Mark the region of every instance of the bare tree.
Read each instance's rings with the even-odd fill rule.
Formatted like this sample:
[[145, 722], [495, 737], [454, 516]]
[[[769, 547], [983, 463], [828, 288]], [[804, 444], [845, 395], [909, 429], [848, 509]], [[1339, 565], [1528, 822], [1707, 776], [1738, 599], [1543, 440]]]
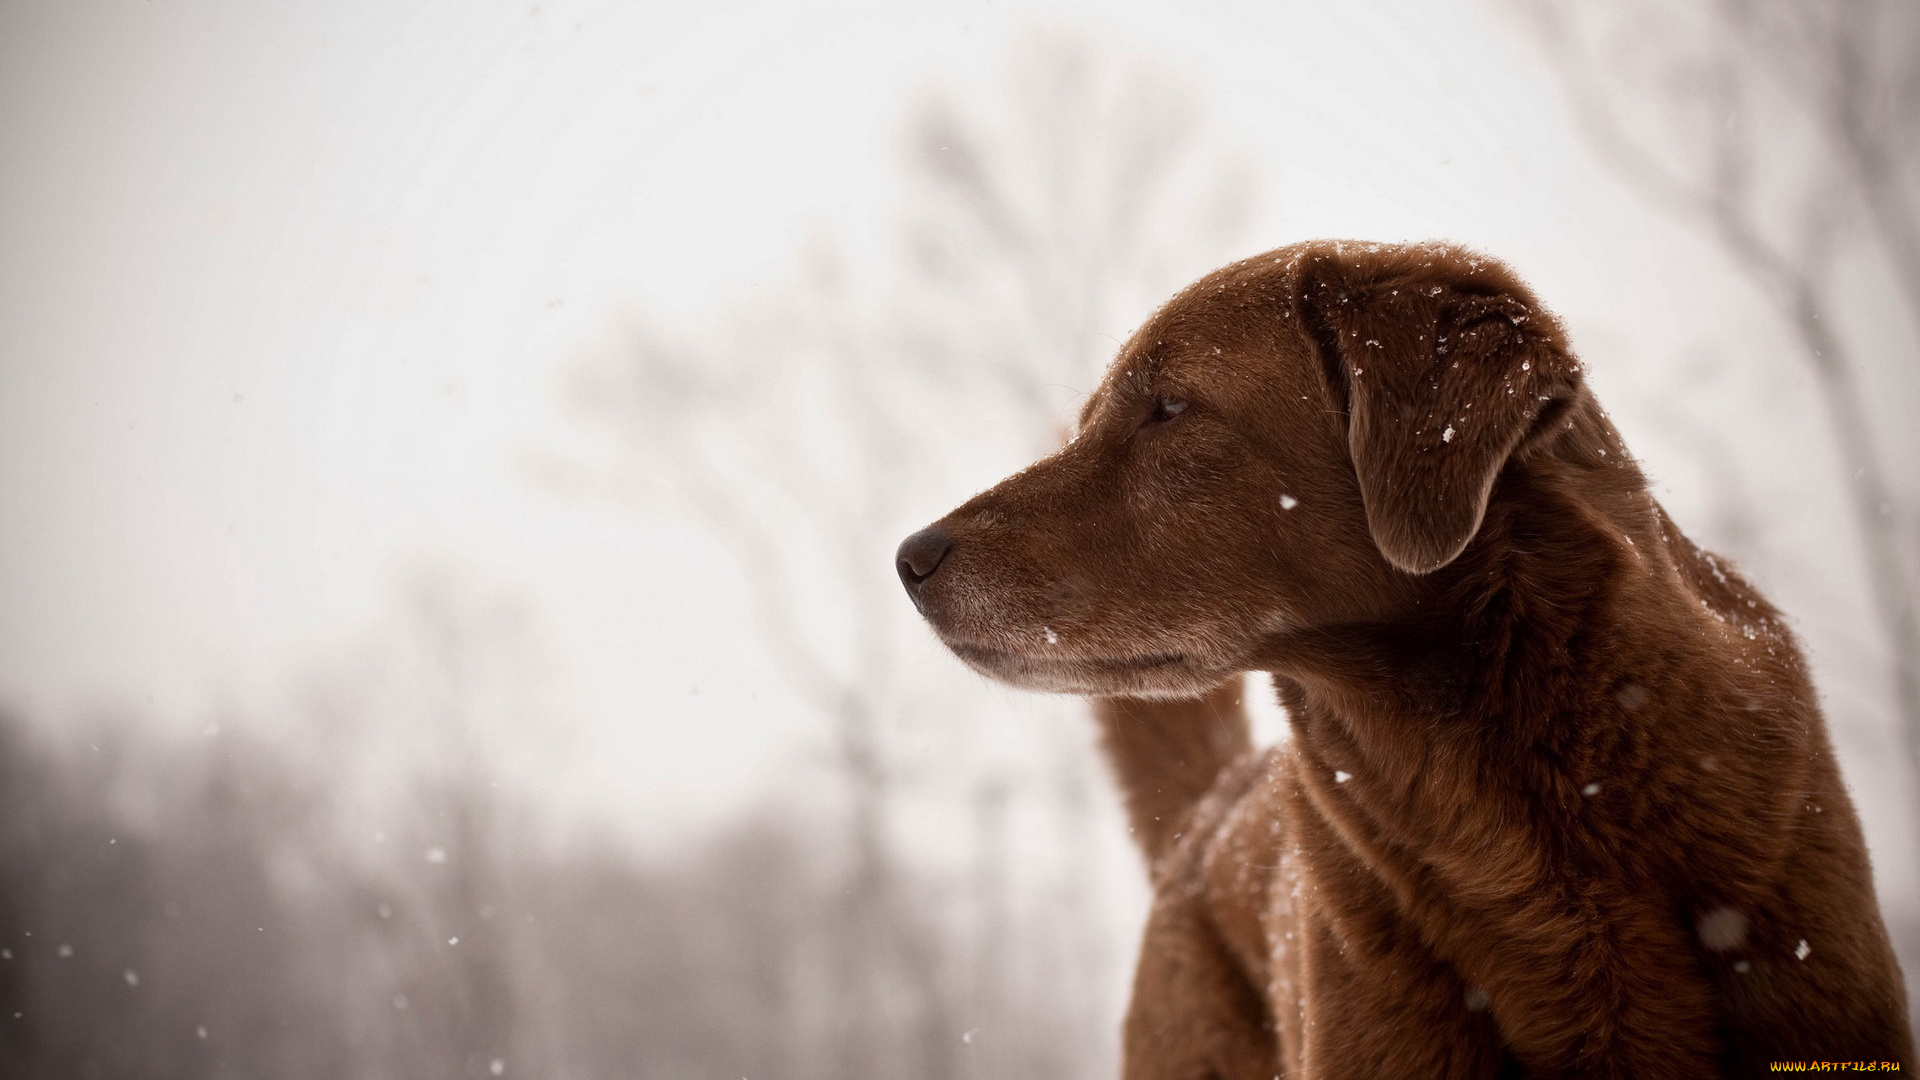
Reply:
[[1245, 238], [1254, 203], [1251, 166], [1209, 147], [1198, 99], [1165, 74], [1141, 65], [1118, 66], [1073, 38], [1031, 40], [1010, 66], [1003, 121], [995, 125], [967, 112], [951, 97], [933, 97], [922, 105], [906, 138], [910, 181], [901, 235], [921, 303], [908, 302], [900, 343], [934, 371], [980, 376], [995, 397], [1022, 407], [1028, 437], [1049, 451], [1062, 435], [1065, 407], [1083, 393], [1120, 344], [1115, 334], [1132, 328], [1175, 287], [1234, 253]]
[[[815, 248], [784, 295], [754, 303], [700, 345], [639, 325], [619, 366], [594, 373], [583, 398], [624, 438], [623, 459], [650, 492], [693, 512], [731, 552], [748, 585], [762, 644], [799, 696], [828, 721], [832, 767], [846, 795], [844, 940], [834, 1008], [844, 1032], [831, 1075], [958, 1077], [967, 998], [1008, 984], [981, 970], [969, 981], [938, 966], [938, 930], [908, 902], [915, 887], [893, 834], [896, 800], [928, 770], [899, 746], [899, 732], [950, 709], [951, 693], [929, 687], [926, 672], [902, 672], [902, 644], [924, 641], [891, 570], [893, 545], [933, 507], [921, 494], [961, 439], [980, 444], [979, 416], [1017, 416], [1004, 456], [1010, 462], [1059, 442], [1067, 410], [1125, 331], [1173, 284], [1215, 262], [1246, 218], [1248, 184], [1207, 151], [1189, 95], [1153, 71], [1117, 64], [1076, 40], [1034, 40], [1011, 63], [1004, 110], [972, 112], [950, 93], [928, 96], [907, 125], [896, 235], [902, 257], [876, 282], [859, 275], [828, 246]], [[1004, 888], [1005, 798], [998, 775], [977, 778], [981, 849], [976, 882]], [[1065, 802], [1084, 818], [1086, 771], [1063, 770]], [[973, 920], [982, 934], [1004, 934], [1010, 921], [989, 909]], [[1006, 962], [996, 944], [976, 952], [975, 967]], [[1091, 1001], [1094, 987], [1072, 986], [1057, 1005]], [[1084, 887], [1085, 874], [1066, 873], [1069, 890]], [[1077, 1071], [1071, 1062], [1054, 1062], [1053, 1075]]]
[[409, 614], [420, 653], [412, 682], [419, 699], [410, 703], [425, 728], [425, 759], [410, 787], [419, 822], [404, 834], [420, 842], [400, 849], [395, 900], [378, 910], [398, 930], [392, 954], [414, 996], [413, 1045], [402, 1057], [414, 1075], [429, 1067], [448, 1077], [503, 1075], [510, 1063], [520, 1072], [528, 1065], [528, 1038], [519, 1028], [525, 958], [516, 955], [518, 921], [505, 916], [512, 896], [507, 866], [512, 846], [483, 729], [489, 720], [528, 723], [532, 719], [511, 683], [526, 652], [526, 636], [518, 611], [499, 605], [479, 606], [460, 596], [449, 581], [430, 577], [415, 581]]
[[1920, 771], [1920, 622], [1915, 612], [1913, 473], [1889, 464], [1870, 404], [1876, 389], [1862, 375], [1918, 366], [1912, 353], [1864, 347], [1857, 325], [1850, 334], [1843, 274], [1863, 267], [1889, 277], [1917, 332], [1920, 321], [1920, 7], [1906, 0], [1699, 0], [1691, 5], [1515, 0], [1564, 76], [1575, 114], [1604, 160], [1652, 199], [1713, 239], [1783, 320], [1815, 380], [1840, 459], [1879, 625], [1888, 647], [1894, 700], [1913, 767]]

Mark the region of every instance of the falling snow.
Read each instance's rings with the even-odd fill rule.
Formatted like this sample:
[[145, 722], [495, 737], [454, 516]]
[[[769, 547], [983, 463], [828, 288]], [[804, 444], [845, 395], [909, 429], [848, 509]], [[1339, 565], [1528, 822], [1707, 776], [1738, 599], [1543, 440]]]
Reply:
[[1707, 948], [1714, 951], [1726, 951], [1741, 945], [1746, 939], [1749, 921], [1743, 914], [1730, 908], [1722, 907], [1710, 911], [1701, 918], [1697, 928], [1700, 939]]
[[[1733, 971], [1745, 972], [1751, 969], [1749, 962], [1743, 959], [1736, 963], [1731, 962], [1737, 959], [1728, 954], [1751, 944], [1755, 946], [1755, 951], [1749, 955], [1761, 955], [1764, 961], [1774, 965], [1777, 972], [1777, 953], [1773, 951], [1779, 938], [1772, 938], [1764, 952], [1758, 951], [1757, 944], [1761, 936], [1757, 931], [1750, 933], [1747, 918], [1740, 913], [1726, 908], [1720, 908], [1708, 912], [1698, 921], [1698, 935], [1705, 948], [1717, 950], [1716, 956], [1723, 956]], [[463, 845], [472, 842], [474, 846], [469, 850], [469, 855], [460, 869], [440, 865], [450, 863], [449, 850], [441, 847], [415, 848], [416, 852], [421, 852], [425, 863], [431, 866], [423, 876], [427, 878], [441, 879], [453, 875], [449, 880], [456, 884], [467, 884], [466, 874], [490, 869], [494, 860], [490, 856], [475, 863], [476, 857], [487, 856], [490, 850], [487, 837], [482, 837], [477, 840], [462, 840]], [[420, 926], [434, 926], [437, 921], [437, 913], [431, 909], [432, 903], [439, 901], [438, 893], [401, 893], [410, 897], [404, 902], [409, 906], [408, 918], [399, 920], [400, 926], [390, 923], [381, 929], [392, 931], [392, 941], [404, 943], [410, 935], [401, 931]], [[128, 987], [140, 987], [142, 995], [128, 995], [129, 1000], [137, 1001], [157, 993], [170, 992], [169, 988], [181, 983], [181, 978], [170, 969], [160, 969], [152, 966], [153, 960], [142, 960], [149, 963], [149, 968], [136, 971], [129, 967], [123, 968], [122, 977]], [[112, 938], [97, 936], [85, 930], [63, 930], [55, 931], [61, 933], [72, 933], [99, 946], [83, 964], [61, 967], [61, 971], [77, 974], [76, 969], [86, 968], [96, 972], [90, 977], [98, 979], [110, 988], [111, 978]], [[1618, 708], [1629, 713], [1644, 706], [1650, 709], [1650, 692], [1647, 688], [1628, 681], [1613, 691]], [[1702, 780], [1723, 779], [1730, 784], [1745, 775], [1736, 770], [1745, 758], [1737, 758], [1729, 751], [1722, 751], [1730, 753], [1730, 778], [1720, 778], [1709, 776], [1717, 770], [1718, 760], [1710, 756], [1697, 759], [1699, 769], [1703, 774]], [[490, 1058], [485, 1055], [479, 1055], [466, 1062], [467, 1071], [472, 1074], [480, 1074], [483, 1070], [495, 1077], [503, 1076], [506, 1070], [506, 1062], [501, 1058]], [[359, 891], [357, 880], [353, 880], [357, 875], [341, 874], [341, 878], [355, 888], [346, 894], [346, 902], [354, 904], [352, 910], [357, 920], [363, 921], [367, 910], [364, 904], [365, 893]], [[45, 956], [44, 943], [46, 936], [43, 931], [42, 936], [25, 938], [23, 945], [23, 955], [20, 959], [20, 966], [37, 956]], [[198, 1039], [205, 1040], [209, 1038], [208, 1026], [194, 1026], [184, 1024], [185, 1016], [181, 1015], [179, 1019], [171, 1022], [169, 1028], [171, 1038], [176, 1038], [183, 1030], [192, 1030]], [[231, 391], [230, 400], [235, 406], [242, 403], [255, 393], [260, 393], [262, 401], [275, 395], [262, 392], [263, 387], [244, 394], [231, 386], [220, 386], [212, 396], [212, 403], [217, 405], [218, 391], [223, 390]], [[1465, 995], [1465, 1007], [1470, 1010], [1483, 1010], [1489, 1008], [1489, 1000], [1486, 992], [1477, 988], [1469, 988]], [[1598, 815], [1604, 810], [1608, 811], [1632, 799], [1634, 795], [1627, 785], [1627, 778], [1623, 776], [1623, 786], [1621, 795], [1610, 796], [1608, 808], [1600, 808], [1596, 800], [1592, 813]], [[1686, 687], [1677, 685], [1671, 687], [1663, 683], [1662, 692], [1663, 703], [1676, 702], [1682, 707], [1686, 704]], [[404, 847], [413, 845], [408, 840], [418, 841], [408, 836], [398, 825], [393, 838], [395, 846], [391, 853], [404, 863]], [[1783, 632], [1763, 624], [1752, 626], [1736, 623], [1735, 627], [1746, 639], [1756, 640], [1756, 629], [1767, 635]], [[1289, 512], [1300, 505], [1300, 500], [1289, 493], [1278, 493], [1277, 500], [1283, 512]], [[1437, 298], [1448, 291], [1437, 285], [1429, 287], [1410, 288], [1410, 297], [1422, 294]], [[1800, 939], [1795, 947], [1789, 949], [1797, 960], [1803, 961], [1810, 956], [1810, 946], [1806, 939]], [[398, 918], [393, 906], [387, 903], [378, 903], [375, 909], [379, 920], [389, 920]], [[1061, 644], [1060, 633], [1050, 627], [1042, 627], [1044, 644], [1052, 647]], [[440, 1005], [434, 1000], [423, 998], [423, 1017], [435, 1017], [440, 1015]], [[1091, 647], [1088, 629], [1084, 622], [1076, 622], [1076, 632], [1082, 634], [1081, 642], [1076, 645], [1077, 650]], [[1322, 501], [1322, 510], [1303, 519], [1301, 528], [1315, 523], [1312, 519], [1333, 512], [1333, 504]], [[298, 924], [280, 912], [274, 911], [261, 915], [263, 919], [271, 919], [285, 926]], [[391, 999], [393, 1010], [406, 1010], [410, 1007], [406, 994], [393, 993]], [[1557, 356], [1542, 360], [1550, 365], [1563, 368], [1563, 372], [1567, 370], [1579, 370], [1578, 365], [1568, 365], [1566, 359]], [[1331, 770], [1332, 782], [1341, 785], [1348, 783], [1355, 775], [1343, 770]], [[1593, 797], [1600, 793], [1602, 783], [1585, 783], [1579, 790], [1584, 796]], [[77, 958], [74, 946], [59, 943], [56, 953], [61, 958]], [[1722, 573], [1718, 564], [1709, 557], [1706, 565], [1715, 579], [1724, 582], [1728, 579]], [[1362, 795], [1374, 794], [1385, 781], [1385, 775], [1376, 768], [1376, 780], [1370, 783], [1368, 792]], [[1456, 433], [1455, 425], [1444, 422], [1445, 429], [1441, 436], [1443, 443], [1449, 444]], [[221, 733], [221, 725], [209, 723], [204, 726], [201, 735], [210, 738]], [[657, 402], [649, 402], [656, 416], [671, 417], [672, 413]], [[1419, 429], [1419, 438], [1424, 440], [1425, 432], [1430, 430], [1430, 421], [1437, 415], [1437, 411], [1424, 419]], [[1416, 299], [1410, 299], [1409, 305], [1401, 306], [1395, 304], [1395, 309], [1413, 312], [1422, 312]], [[1609, 688], [1603, 683], [1591, 689], [1603, 704]], [[1803, 812], [1816, 816], [1822, 813], [1822, 807], [1809, 802], [1804, 804]], [[990, 1041], [1002, 1041], [1012, 1038], [1013, 1034], [997, 1028]], [[210, 1021], [226, 1030], [225, 1024], [236, 1022], [219, 1014], [215, 1014]], [[1508, 314], [1508, 318], [1517, 328], [1529, 318], [1524, 314]], [[377, 1009], [378, 987], [364, 994], [369, 1004]], [[226, 925], [237, 920], [223, 920], [219, 925], [222, 933], [230, 931], [238, 933], [238, 925]], [[373, 832], [371, 836], [373, 844], [384, 844], [388, 838], [384, 832]], [[16, 959], [10, 949], [0, 949], [0, 961], [12, 962]], [[178, 918], [180, 911], [177, 905], [169, 903], [166, 907], [168, 916]], [[1443, 359], [1448, 347], [1447, 339], [1443, 337], [1438, 340], [1438, 349]], [[975, 1042], [975, 1030], [969, 1029], [962, 1036], [963, 1042], [971, 1043]], [[1378, 338], [1368, 338], [1364, 343], [1371, 348], [1380, 348], [1382, 344]], [[493, 917], [493, 910], [484, 907], [478, 910], [482, 920]], [[1770, 729], [1756, 727], [1753, 738], [1762, 738]], [[564, 921], [557, 911], [551, 921], [557, 926], [564, 925]], [[1272, 261], [1276, 266], [1287, 264], [1290, 260], [1276, 256]], [[453, 946], [459, 944], [459, 937], [444, 938], [446, 945]], [[1011, 875], [1017, 880], [1022, 867], [1017, 864], [1008, 868], [1015, 873]], [[1609, 455], [1609, 448], [1597, 448], [1596, 453], [1604, 459]], [[145, 978], [156, 979], [153, 987], [144, 987], [142, 971]], [[401, 873], [419, 874], [417, 867], [410, 864], [411, 872], [403, 866]], [[14, 967], [0, 967], [0, 976], [13, 973]], [[1546, 323], [1542, 331], [1552, 328], [1553, 324], [1551, 319], [1543, 315]], [[1293, 880], [1292, 887], [1297, 897], [1301, 886], [1297, 880]], [[241, 1033], [237, 1026], [234, 1032], [222, 1039], [237, 1038]], [[280, 490], [272, 485], [260, 484], [255, 486], [267, 490]], [[1252, 290], [1244, 290], [1244, 286], [1235, 286], [1247, 296], [1255, 295]], [[1215, 346], [1211, 351], [1217, 358], [1222, 353], [1221, 347]], [[1356, 368], [1352, 371], [1356, 381], [1364, 372]], [[1344, 294], [1340, 294], [1340, 303], [1349, 304], [1349, 298]], [[1379, 245], [1365, 245], [1365, 250], [1374, 251], [1379, 249]], [[1530, 361], [1519, 366], [1523, 372], [1530, 370]], [[1511, 340], [1527, 340], [1517, 331]], [[183, 925], [189, 928], [195, 923], [195, 919], [187, 919]], [[1302, 414], [1306, 412], [1306, 396], [1302, 395]], [[1631, 546], [1634, 542], [1633, 537], [1624, 537], [1626, 545]], [[1283, 318], [1290, 319], [1290, 311], [1280, 310]], [[954, 789], [970, 791], [973, 789], [956, 784]], [[1684, 923], [1674, 928], [1678, 932], [1684, 934]], [[1087, 888], [1086, 892], [1097, 897], [1098, 891]], [[523, 125], [531, 129], [539, 129], [540, 124]], [[1276, 941], [1274, 946], [1277, 955], [1282, 946]], [[96, 970], [91, 967], [97, 959], [101, 964]], [[1844, 815], [1848, 807], [1838, 802]], [[545, 230], [550, 233], [556, 232], [564, 234], [565, 230]], [[990, 897], [987, 902], [998, 902], [1000, 898]], [[158, 303], [150, 305], [160, 309], [166, 306]], [[364, 839], [368, 834], [362, 830], [358, 836]], [[716, 436], [717, 440], [730, 437], [723, 434]], [[524, 916], [530, 922], [534, 919], [530, 913]], [[1541, 272], [1550, 276], [1552, 272], [1549, 268]], [[384, 987], [392, 994], [393, 988], [390, 984]], [[1752, 651], [1757, 655], [1760, 647], [1756, 645]], [[1862, 805], [1863, 815], [1868, 812], [1868, 807]], [[1223, 284], [1215, 287], [1221, 291], [1227, 286]], [[1477, 271], [1481, 264], [1476, 262], [1472, 264]], [[488, 947], [488, 943], [483, 941], [482, 952]], [[1514, 389], [1510, 384], [1507, 391], [1514, 394]], [[1532, 389], [1523, 382], [1521, 389]], [[618, 248], [618, 244], [609, 244], [608, 248]], [[1623, 459], [1627, 457], [1626, 450], [1622, 447]], [[1323, 292], [1321, 299], [1324, 300], [1325, 285], [1321, 285]], [[1134, 375], [1130, 369], [1126, 374], [1130, 378]], [[1566, 422], [1570, 428], [1574, 422], [1570, 419]], [[897, 605], [900, 599], [896, 593], [894, 599]], [[1285, 936], [1288, 941], [1294, 936], [1290, 933]], [[377, 865], [384, 868], [387, 864], [383, 861]], [[1457, 369], [1462, 365], [1457, 362], [1452, 366]], [[1298, 286], [1290, 283], [1287, 287], [1291, 289]], [[941, 151], [948, 150], [947, 146], [940, 146]], [[1454, 1008], [1459, 1008], [1458, 1004], [1448, 1003]], [[383, 937], [371, 940], [382, 941], [387, 939]], [[1468, 343], [1472, 343], [1472, 337], [1468, 334]], [[442, 922], [438, 928], [448, 928]], [[1750, 607], [1754, 602], [1748, 599], [1747, 603]], [[355, 1009], [367, 1007], [356, 1004]], [[1009, 945], [1009, 951], [1018, 952]], [[559, 303], [553, 300], [548, 306]], [[297, 945], [299, 939], [296, 935], [294, 940]], [[250, 403], [259, 407], [258, 401]], [[1534, 415], [1534, 411], [1529, 411], [1528, 416]], [[1275, 822], [1273, 827], [1278, 828], [1279, 823]], [[565, 200], [550, 200], [557, 203]], [[957, 670], [959, 665], [950, 665]], [[559, 171], [555, 175], [566, 175]], [[341, 455], [350, 459], [352, 455]], [[524, 725], [530, 729], [535, 725]], [[998, 909], [986, 908], [990, 912]], [[1298, 266], [1297, 255], [1294, 262]], [[1178, 411], [1176, 407], [1168, 411]], [[469, 871], [469, 863], [474, 864]], [[950, 1028], [947, 1037], [951, 1038]], [[739, 739], [737, 734], [731, 738]], [[110, 845], [117, 842], [110, 840]], [[423, 994], [430, 991], [423, 989]], [[1428, 337], [1433, 336], [1429, 330]], [[382, 855], [388, 854], [384, 849]], [[1603, 716], [1601, 720], [1609, 719]], [[1483, 1023], [1493, 1023], [1489, 1020]]]

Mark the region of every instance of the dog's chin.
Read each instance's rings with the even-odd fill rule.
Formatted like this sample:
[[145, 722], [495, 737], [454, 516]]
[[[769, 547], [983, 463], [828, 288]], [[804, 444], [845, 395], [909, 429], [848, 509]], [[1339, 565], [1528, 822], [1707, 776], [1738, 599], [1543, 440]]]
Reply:
[[995, 680], [1025, 690], [1102, 697], [1190, 698], [1204, 694], [1217, 686], [1233, 672], [1214, 670], [1188, 654], [1164, 653], [1112, 658], [1039, 654], [947, 640], [946, 646], [973, 669]]

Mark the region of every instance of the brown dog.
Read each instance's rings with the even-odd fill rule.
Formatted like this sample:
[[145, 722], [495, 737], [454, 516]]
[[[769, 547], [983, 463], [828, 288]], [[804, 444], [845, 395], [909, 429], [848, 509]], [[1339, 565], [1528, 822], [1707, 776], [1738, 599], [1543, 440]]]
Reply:
[[[1675, 530], [1584, 382], [1558, 324], [1504, 266], [1456, 248], [1315, 242], [1226, 266], [1173, 298], [1122, 350], [1064, 449], [970, 501], [901, 545], [897, 567], [915, 603], [947, 646], [978, 671], [1020, 687], [1091, 695], [1156, 885], [1126, 1028], [1126, 1076], [1140, 1080], [1268, 1080], [1272, 1077], [1702, 1077], [1759, 1075], [1771, 1061], [1914, 1061], [1901, 980], [1874, 898], [1866, 854], [1800, 654], [1777, 612], [1732, 570]], [[1239, 674], [1269, 671], [1291, 725], [1289, 745], [1255, 755], [1238, 704]]]

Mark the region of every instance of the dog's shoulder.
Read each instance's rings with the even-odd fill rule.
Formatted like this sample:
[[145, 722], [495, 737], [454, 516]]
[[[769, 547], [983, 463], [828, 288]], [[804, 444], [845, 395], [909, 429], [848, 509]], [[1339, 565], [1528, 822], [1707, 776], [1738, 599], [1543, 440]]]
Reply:
[[1224, 860], [1223, 848], [1246, 844], [1250, 826], [1270, 815], [1270, 801], [1276, 776], [1284, 764], [1284, 748], [1259, 748], [1243, 754], [1222, 768], [1206, 793], [1189, 808], [1172, 843], [1151, 869], [1156, 884], [1169, 877], [1202, 877], [1207, 866]]
[[1261, 969], [1267, 946], [1265, 919], [1271, 891], [1291, 840], [1287, 834], [1283, 804], [1292, 773], [1286, 746], [1250, 750], [1221, 771], [1212, 787], [1190, 810], [1178, 838], [1153, 865], [1153, 884], [1159, 898], [1197, 902], [1224, 946], [1245, 967], [1250, 977]]

